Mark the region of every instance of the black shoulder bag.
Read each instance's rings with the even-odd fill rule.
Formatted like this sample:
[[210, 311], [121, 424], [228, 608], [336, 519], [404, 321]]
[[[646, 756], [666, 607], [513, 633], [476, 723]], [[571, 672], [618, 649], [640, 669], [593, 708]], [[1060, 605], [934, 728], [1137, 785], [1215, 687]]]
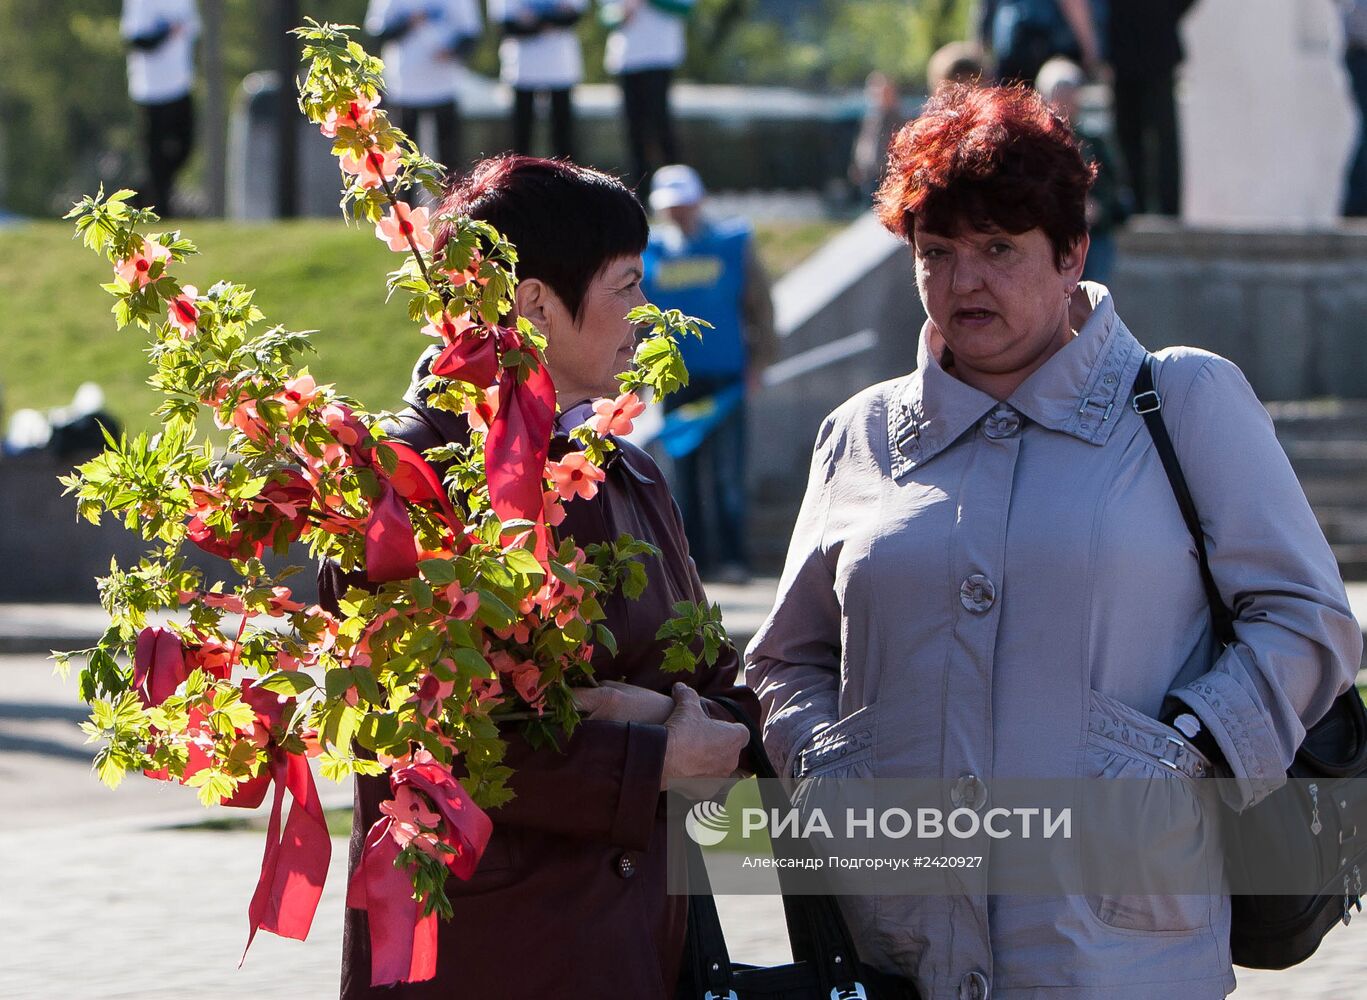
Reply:
[[[1352, 907], [1362, 910], [1363, 869], [1367, 869], [1367, 765], [1367, 712], [1355, 687], [1336, 698], [1327, 715], [1308, 730], [1287, 774], [1293, 780], [1238, 817], [1239, 840], [1274, 846], [1320, 888], [1316, 894], [1237, 894], [1232, 896], [1231, 954], [1235, 964], [1252, 968], [1281, 969], [1305, 961], [1336, 922], [1349, 923]], [[1153, 384], [1153, 355], [1147, 355], [1136, 379], [1132, 404], [1146, 423], [1187, 526], [1196, 543], [1199, 568], [1209, 603], [1215, 636], [1225, 647], [1234, 641], [1233, 616], [1223, 602], [1211, 574], [1199, 518], [1161, 414], [1162, 401]], [[1226, 854], [1226, 868], [1234, 884], [1241, 884], [1238, 844]]]
[[[910, 982], [861, 963], [842, 915], [833, 896], [782, 894], [786, 922], [794, 963], [785, 966], [755, 967], [731, 962], [700, 849], [689, 840], [688, 871], [690, 889], [687, 944], [676, 1000], [918, 1000], [918, 993]], [[792, 807], [766, 754], [758, 728], [740, 706], [726, 699], [715, 699], [751, 730], [749, 749], [766, 810], [785, 812]], [[786, 837], [774, 839], [775, 852], [787, 857], [801, 856], [807, 849], [801, 840]], [[782, 890], [785, 869], [779, 868], [779, 881]]]

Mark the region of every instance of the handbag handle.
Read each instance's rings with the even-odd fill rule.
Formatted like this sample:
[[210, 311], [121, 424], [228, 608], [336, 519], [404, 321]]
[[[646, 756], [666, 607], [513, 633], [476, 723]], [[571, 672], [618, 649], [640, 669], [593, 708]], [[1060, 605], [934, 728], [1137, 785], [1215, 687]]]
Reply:
[[1195, 542], [1200, 573], [1210, 609], [1215, 634], [1221, 643], [1226, 646], [1234, 642], [1233, 615], [1223, 601], [1211, 573], [1204, 538], [1197, 511], [1161, 413], [1162, 399], [1155, 387], [1153, 373], [1154, 355], [1146, 353], [1134, 383], [1132, 406], [1142, 417], [1148, 429], [1187, 527]]
[[[815, 971], [822, 994], [837, 997], [855, 994], [857, 958], [851, 934], [833, 897], [826, 895], [801, 895], [787, 892], [784, 883], [793, 877], [787, 868], [779, 867], [778, 874], [793, 961], [806, 964]], [[694, 983], [706, 987], [703, 1000], [735, 1000], [731, 985], [731, 963], [700, 848], [689, 840], [688, 853], [690, 895], [689, 930], [695, 944]], [[755, 775], [759, 779], [763, 806], [772, 814], [785, 814], [793, 807], [765, 750], [758, 727], [741, 705], [723, 697], [715, 700], [750, 731], [749, 749]], [[798, 839], [770, 838], [776, 854], [803, 859], [810, 857], [806, 844]]]

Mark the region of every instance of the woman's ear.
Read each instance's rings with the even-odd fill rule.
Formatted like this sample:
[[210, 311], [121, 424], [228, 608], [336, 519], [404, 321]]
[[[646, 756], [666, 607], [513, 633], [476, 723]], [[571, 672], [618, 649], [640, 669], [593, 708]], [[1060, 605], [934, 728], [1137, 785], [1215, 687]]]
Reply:
[[1090, 236], [1085, 232], [1074, 246], [1063, 255], [1060, 268], [1060, 272], [1070, 288], [1075, 288], [1080, 280], [1085, 267], [1086, 257], [1090, 247]]
[[519, 282], [514, 293], [514, 317], [523, 317], [533, 324], [543, 336], [551, 337], [553, 331], [562, 320], [566, 310], [558, 295], [542, 279], [528, 278]]

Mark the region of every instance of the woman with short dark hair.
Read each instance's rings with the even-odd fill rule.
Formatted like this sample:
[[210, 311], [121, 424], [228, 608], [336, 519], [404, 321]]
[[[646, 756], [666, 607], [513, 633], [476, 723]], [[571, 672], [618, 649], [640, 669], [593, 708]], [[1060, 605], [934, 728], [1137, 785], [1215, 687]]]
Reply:
[[[517, 1000], [673, 997], [684, 943], [688, 897], [666, 894], [665, 811], [659, 807], [665, 781], [688, 778], [725, 778], [735, 770], [749, 731], [713, 698], [725, 697], [758, 717], [753, 695], [735, 683], [739, 657], [728, 645], [712, 668], [701, 666], [682, 683], [661, 669], [664, 645], [655, 635], [679, 601], [707, 601], [689, 557], [682, 523], [660, 471], [644, 451], [619, 438], [594, 497], [568, 503], [557, 534], [582, 546], [616, 540], [623, 531], [658, 548], [659, 556], [644, 558], [649, 586], [637, 602], [615, 592], [601, 603], [618, 648], [597, 644], [592, 663], [603, 687], [576, 692], [585, 719], [559, 747], [532, 746], [513, 729], [504, 730], [514, 800], [489, 812], [494, 832], [471, 880], [447, 882], [455, 916], [440, 923], [437, 974], [431, 981], [372, 989], [368, 914], [347, 909], [341, 987], [345, 999], [417, 1000], [460, 997]], [[515, 317], [529, 320], [547, 338], [546, 361], [560, 403], [551, 456], [560, 459], [573, 447], [567, 433], [590, 416], [589, 401], [618, 392], [615, 376], [629, 366], [636, 341], [627, 312], [645, 302], [639, 286], [648, 224], [639, 202], [616, 178], [565, 162], [508, 156], [482, 162], [449, 189], [438, 214], [460, 214], [490, 223], [518, 249]], [[436, 349], [422, 356], [392, 435], [419, 450], [469, 440], [467, 417], [426, 406], [423, 386]], [[352, 869], [389, 788], [386, 778], [357, 777], [351, 851]], [[333, 565], [319, 579], [324, 606], [346, 590]]]
[[[909, 243], [927, 320], [921, 331], [916, 372], [858, 393], [823, 422], [774, 611], [748, 650], [745, 676], [765, 708], [765, 743], [778, 769], [800, 787], [812, 779], [925, 778], [952, 785], [954, 801], [978, 808], [999, 779], [1138, 777], [1160, 801], [1180, 803], [1193, 825], [1163, 832], [1179, 850], [1210, 837], [1214, 820], [1197, 812], [1195, 777], [1215, 774], [1231, 806], [1244, 809], [1278, 786], [1305, 732], [1353, 682], [1363, 646], [1334, 559], [1258, 399], [1231, 361], [1188, 347], [1160, 351], [1153, 366], [1162, 411], [1198, 512], [1215, 584], [1234, 616], [1235, 641], [1219, 649], [1192, 539], [1131, 391], [1147, 353], [1122, 323], [1105, 287], [1080, 281], [1088, 248], [1083, 206], [1094, 172], [1080, 155], [1070, 127], [1028, 89], [945, 88], [895, 138], [877, 208], [885, 227]], [[1229, 898], [1221, 895], [973, 895], [846, 897], [852, 927], [867, 962], [912, 977], [925, 998], [1223, 998], [1232, 988]], [[1131, 841], [1113, 844], [1113, 866], [1129, 865], [1148, 845]]]

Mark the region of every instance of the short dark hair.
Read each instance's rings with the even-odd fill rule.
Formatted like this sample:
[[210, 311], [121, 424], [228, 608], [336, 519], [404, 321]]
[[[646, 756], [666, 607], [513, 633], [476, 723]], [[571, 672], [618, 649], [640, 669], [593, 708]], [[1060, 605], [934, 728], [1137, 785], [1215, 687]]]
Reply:
[[892, 233], [910, 241], [917, 218], [926, 231], [949, 236], [964, 224], [979, 230], [996, 228], [1015, 234], [1039, 227], [1050, 239], [1058, 265], [1086, 234], [1085, 201], [1096, 174], [1096, 166], [1085, 162], [1071, 127], [1034, 91], [1021, 85], [978, 88], [946, 84], [929, 100], [921, 114], [897, 133], [890, 146], [888, 168], [875, 202], [880, 221]]
[[[469, 173], [448, 183], [437, 215], [463, 215], [489, 223], [518, 249], [518, 279], [537, 278], [551, 287], [576, 319], [580, 317], [584, 296], [592, 279], [612, 260], [641, 253], [648, 243], [648, 219], [638, 199], [620, 180], [608, 174], [561, 160], [509, 155], [482, 160]], [[451, 234], [451, 223], [440, 224], [434, 237], [439, 252]]]

